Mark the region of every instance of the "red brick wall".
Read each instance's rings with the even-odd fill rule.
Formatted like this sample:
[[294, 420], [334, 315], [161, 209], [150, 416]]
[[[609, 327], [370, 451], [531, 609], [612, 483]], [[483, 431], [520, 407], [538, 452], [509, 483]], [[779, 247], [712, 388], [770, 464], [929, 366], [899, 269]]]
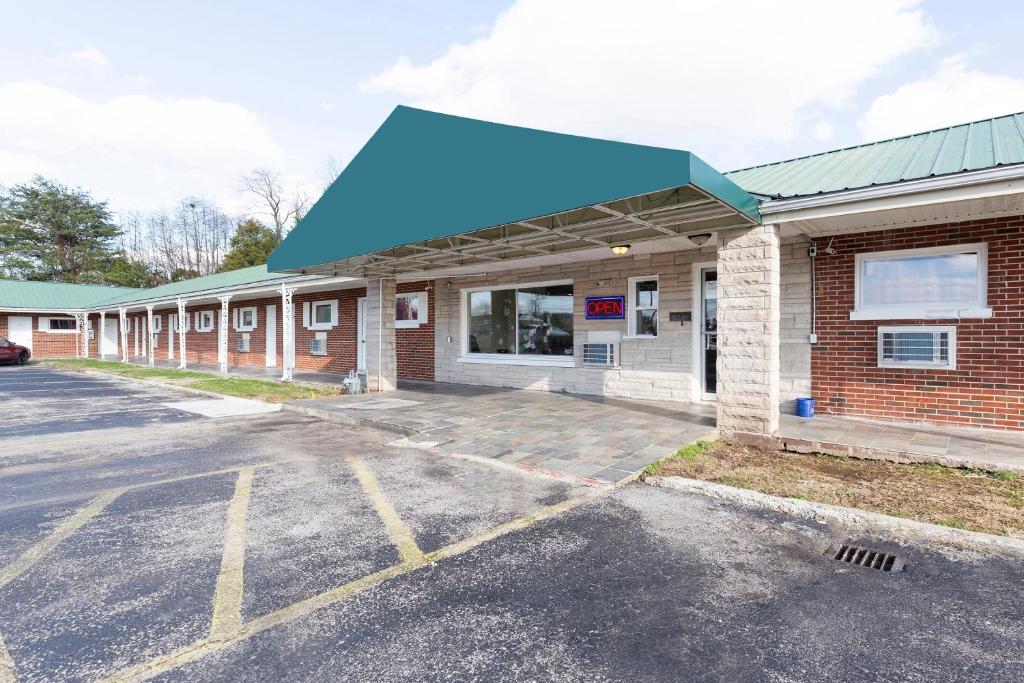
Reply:
[[[295, 362], [296, 370], [335, 372], [345, 374], [357, 367], [357, 299], [366, 295], [365, 287], [327, 292], [297, 293], [293, 298], [296, 319], [295, 330], [296, 355]], [[302, 309], [305, 302], [325, 301], [338, 300], [338, 325], [327, 331], [327, 354], [323, 356], [309, 354], [310, 345], [317, 331], [306, 329], [303, 325]]]
[[[81, 338], [78, 333], [45, 332], [39, 330], [39, 317], [68, 317], [63, 315], [26, 312], [28, 313], [0, 313], [0, 336], [6, 337], [8, 333], [8, 316], [28, 316], [32, 318], [32, 357], [39, 359], [52, 358], [75, 357], [80, 356]], [[94, 338], [89, 343], [90, 355], [94, 355], [97, 348], [96, 344], [99, 327], [98, 317], [92, 315], [90, 318], [94, 332]]]
[[434, 290], [430, 281], [402, 283], [397, 285], [397, 293], [409, 293], [427, 291], [428, 316], [427, 322], [415, 328], [396, 329], [397, 377], [401, 379], [428, 381], [434, 381], [434, 349], [435, 339]]
[[[812, 347], [812, 385], [819, 412], [860, 416], [897, 421], [925, 421], [1024, 430], [1024, 216], [1005, 218], [839, 236], [834, 239], [835, 257], [819, 253], [815, 269], [816, 279], [818, 344]], [[989, 319], [948, 320], [891, 320], [852, 321], [848, 317], [855, 304], [855, 254], [860, 253], [981, 242], [988, 243], [988, 303], [994, 314]], [[956, 371], [877, 368], [877, 328], [881, 325], [953, 325], [957, 327]]]

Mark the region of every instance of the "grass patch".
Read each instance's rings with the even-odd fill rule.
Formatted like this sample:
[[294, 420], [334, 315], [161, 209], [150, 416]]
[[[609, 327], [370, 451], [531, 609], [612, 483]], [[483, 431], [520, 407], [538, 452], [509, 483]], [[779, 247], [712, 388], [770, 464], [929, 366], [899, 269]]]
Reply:
[[84, 359], [62, 359], [48, 360], [47, 364], [71, 368], [95, 370], [119, 376], [137, 379], [159, 379], [170, 380], [175, 384], [229, 396], [249, 398], [270, 402], [281, 402], [290, 400], [314, 398], [336, 394], [336, 391], [293, 384], [264, 380], [219, 377], [208, 373], [161, 368], [152, 368], [116, 362], [82, 358]]
[[258, 380], [231, 378], [209, 378], [190, 383], [189, 387], [236, 397], [248, 398], [271, 402], [280, 402], [299, 399], [307, 399], [336, 394], [336, 392], [300, 385]]
[[666, 476], [680, 476], [760, 491], [766, 494], [856, 508], [963, 529], [1024, 538], [1024, 478], [1016, 473], [954, 468], [933, 464], [906, 464], [819, 455], [804, 455], [742, 445], [725, 440], [698, 442], [659, 463], [648, 466], [645, 473]]
[[677, 460], [687, 462], [692, 462], [710, 449], [715, 445], [716, 441], [708, 441], [700, 440], [682, 447], [673, 454], [662, 460], [651, 463], [646, 466], [643, 471], [644, 475], [652, 476], [657, 475], [667, 463]]

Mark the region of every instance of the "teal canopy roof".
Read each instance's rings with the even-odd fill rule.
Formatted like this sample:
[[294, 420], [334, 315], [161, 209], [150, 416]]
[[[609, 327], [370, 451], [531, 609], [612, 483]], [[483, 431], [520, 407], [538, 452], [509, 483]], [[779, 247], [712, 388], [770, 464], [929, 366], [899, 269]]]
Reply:
[[91, 307], [104, 300], [117, 296], [143, 291], [129, 288], [33, 281], [0, 280], [0, 309], [20, 309], [32, 311], [77, 310]]
[[[513, 245], [536, 243], [539, 232], [557, 227], [548, 223], [525, 228], [520, 222], [632, 198], [608, 211], [581, 213], [556, 222], [562, 239], [557, 245], [532, 246], [533, 253], [554, 249], [571, 250], [627, 239], [635, 241], [727, 225], [758, 223], [757, 200], [689, 152], [535, 130], [401, 107], [396, 108], [321, 198], [269, 258], [269, 267], [278, 271], [341, 271], [359, 275], [352, 267], [410, 262], [408, 271], [423, 266], [522, 257], [530, 251]], [[644, 208], [664, 212], [676, 205], [690, 207], [691, 215], [678, 215], [647, 236], [642, 228]], [[571, 240], [573, 221], [607, 228], [586, 239]], [[444, 239], [502, 226], [507, 227], [498, 234], [477, 235], [475, 244]], [[608, 227], [617, 220], [630, 230], [615, 232]], [[445, 251], [446, 259], [432, 261], [426, 256]], [[395, 250], [410, 244], [425, 245], [413, 251]], [[615, 218], [615, 212], [629, 214], [638, 220]], [[492, 248], [497, 240], [504, 240], [502, 249]]]
[[730, 172], [726, 176], [749, 192], [774, 197], [796, 197], [882, 185], [1024, 163], [1024, 112], [885, 140]]

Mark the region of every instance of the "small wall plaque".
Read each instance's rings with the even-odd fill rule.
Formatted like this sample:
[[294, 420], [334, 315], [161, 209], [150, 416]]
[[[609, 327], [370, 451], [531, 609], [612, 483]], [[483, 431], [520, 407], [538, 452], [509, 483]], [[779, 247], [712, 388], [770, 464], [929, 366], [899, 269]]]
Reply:
[[690, 311], [682, 311], [678, 312], [669, 312], [669, 320], [673, 322], [690, 322], [692, 319], [692, 315]]

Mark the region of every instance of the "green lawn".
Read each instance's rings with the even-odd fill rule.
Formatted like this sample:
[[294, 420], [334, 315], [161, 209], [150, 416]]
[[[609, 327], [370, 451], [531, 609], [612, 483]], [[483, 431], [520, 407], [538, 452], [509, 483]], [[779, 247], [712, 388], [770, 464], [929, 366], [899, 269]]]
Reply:
[[112, 361], [76, 358], [47, 360], [46, 364], [75, 369], [83, 369], [94, 370], [120, 376], [138, 379], [157, 379], [170, 380], [175, 384], [226, 395], [276, 402], [333, 395], [339, 392], [330, 390], [272, 381], [251, 379], [225, 378], [207, 373], [160, 368], [151, 368]]

